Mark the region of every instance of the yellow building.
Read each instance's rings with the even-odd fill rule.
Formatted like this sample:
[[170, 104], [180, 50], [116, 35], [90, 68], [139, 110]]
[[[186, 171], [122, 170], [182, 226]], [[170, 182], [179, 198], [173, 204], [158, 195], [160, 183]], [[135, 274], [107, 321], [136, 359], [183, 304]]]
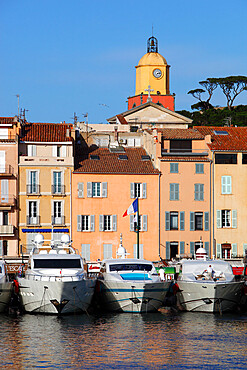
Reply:
[[62, 233], [70, 233], [71, 227], [71, 174], [74, 162], [73, 157], [73, 140], [71, 134], [72, 126], [67, 124], [51, 124], [31, 123], [23, 126], [20, 139], [19, 152], [19, 193], [20, 215], [19, 228], [20, 244], [24, 253], [28, 253], [32, 249], [34, 238], [37, 233], [43, 234], [45, 240], [60, 241]]

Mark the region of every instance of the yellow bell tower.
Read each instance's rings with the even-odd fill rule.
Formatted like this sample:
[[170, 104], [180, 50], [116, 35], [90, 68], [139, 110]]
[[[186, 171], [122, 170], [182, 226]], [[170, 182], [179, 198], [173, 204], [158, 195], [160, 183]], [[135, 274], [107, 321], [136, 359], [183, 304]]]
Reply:
[[147, 52], [140, 60], [136, 67], [136, 81], [135, 96], [129, 97], [128, 100], [128, 109], [130, 109], [141, 104], [143, 104], [149, 101], [159, 104], [169, 109], [174, 111], [174, 95], [170, 95], [170, 91], [169, 70], [170, 66], [168, 65], [166, 60], [162, 55], [158, 53], [158, 42], [156, 38], [152, 36], [148, 39], [147, 44]]

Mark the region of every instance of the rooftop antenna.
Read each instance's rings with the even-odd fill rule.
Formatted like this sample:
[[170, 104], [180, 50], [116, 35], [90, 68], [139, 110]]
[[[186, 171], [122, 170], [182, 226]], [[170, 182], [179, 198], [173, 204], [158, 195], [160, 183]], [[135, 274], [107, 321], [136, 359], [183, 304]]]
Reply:
[[18, 102], [18, 119], [20, 119], [20, 104], [19, 106], [20, 100], [20, 96], [21, 95], [17, 94], [16, 95]]
[[88, 144], [88, 113], [84, 113], [81, 115], [84, 115], [82, 116], [86, 118], [86, 137], [87, 139], [86, 140]]
[[78, 121], [78, 118], [76, 114], [76, 112], [74, 112], [73, 120], [74, 122], [74, 124], [75, 126]]

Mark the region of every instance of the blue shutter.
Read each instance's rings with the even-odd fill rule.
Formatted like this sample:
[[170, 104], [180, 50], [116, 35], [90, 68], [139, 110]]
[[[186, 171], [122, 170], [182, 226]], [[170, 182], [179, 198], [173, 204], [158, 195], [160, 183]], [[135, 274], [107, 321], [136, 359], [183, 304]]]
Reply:
[[204, 215], [204, 229], [205, 231], [209, 231], [209, 212], [205, 212]]
[[195, 246], [194, 248], [195, 243], [194, 242], [190, 242], [190, 253], [192, 256], [193, 257], [194, 257], [195, 251]]
[[81, 215], [77, 215], [77, 230], [78, 232], [82, 231], [82, 216]]
[[113, 222], [112, 223], [113, 227], [112, 225], [112, 231], [117, 231], [117, 215], [113, 215], [112, 218]]
[[194, 231], [195, 229], [195, 223], [194, 216], [194, 212], [190, 212], [190, 231]]
[[168, 231], [170, 230], [170, 212], [165, 212], [165, 230]]
[[147, 215], [143, 215], [142, 218], [142, 231], [147, 231]]
[[87, 182], [87, 197], [92, 197], [92, 182]]
[[147, 185], [148, 184], [144, 183], [142, 185], [142, 198], [145, 199], [147, 198]]
[[102, 197], [106, 198], [107, 196], [107, 182], [102, 182]]
[[184, 241], [180, 241], [180, 255], [183, 255], [185, 252], [185, 242]]
[[95, 215], [91, 215], [90, 218], [90, 231], [94, 232], [95, 230]]
[[205, 242], [204, 245], [205, 249], [209, 259], [211, 258], [209, 248], [209, 242]]
[[181, 212], [180, 213], [180, 230], [183, 231], [185, 230], [185, 212], [183, 211]]
[[170, 242], [167, 241], [166, 244], [166, 260], [170, 260]]

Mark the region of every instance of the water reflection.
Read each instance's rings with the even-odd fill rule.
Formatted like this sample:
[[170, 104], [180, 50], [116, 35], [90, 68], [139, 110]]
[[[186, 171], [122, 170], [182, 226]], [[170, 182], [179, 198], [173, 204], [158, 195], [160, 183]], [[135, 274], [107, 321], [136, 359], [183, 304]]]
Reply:
[[2, 330], [2, 340], [0, 344], [1, 353], [5, 353], [0, 359], [1, 367], [21, 369], [34, 368], [62, 368], [71, 369], [80, 368], [84, 369], [121, 368], [155, 369], [172, 368], [201, 368], [208, 367], [244, 369], [246, 362], [247, 316], [235, 316], [227, 315], [219, 316], [210, 314], [190, 313], [168, 314], [164, 315], [157, 314], [108, 314], [101, 316], [89, 316], [85, 315], [60, 317], [25, 315], [16, 319], [2, 315], [0, 319], [0, 323]]

